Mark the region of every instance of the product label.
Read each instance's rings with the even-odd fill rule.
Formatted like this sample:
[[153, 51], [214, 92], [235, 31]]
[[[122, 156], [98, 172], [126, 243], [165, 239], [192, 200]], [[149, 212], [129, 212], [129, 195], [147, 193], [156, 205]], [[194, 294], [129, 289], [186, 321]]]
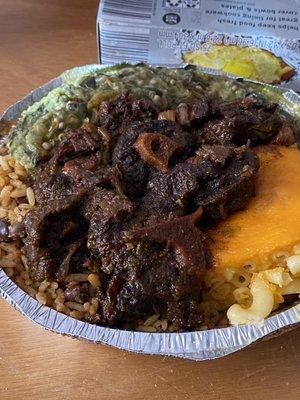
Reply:
[[[232, 45], [256, 47], [270, 51], [276, 56], [280, 57], [297, 71], [300, 71], [300, 34], [299, 30], [300, 2], [296, 0], [255, 0], [251, 1], [237, 0], [129, 0], [125, 2], [120, 0], [103, 0], [100, 4], [100, 9], [98, 17], [100, 56], [101, 63], [115, 63], [125, 61], [136, 62], [143, 61], [154, 65], [183, 66], [184, 62], [182, 56], [183, 52], [197, 49], [204, 50], [207, 44]], [[300, 89], [295, 82], [300, 79], [296, 76], [292, 79], [294, 88]]]

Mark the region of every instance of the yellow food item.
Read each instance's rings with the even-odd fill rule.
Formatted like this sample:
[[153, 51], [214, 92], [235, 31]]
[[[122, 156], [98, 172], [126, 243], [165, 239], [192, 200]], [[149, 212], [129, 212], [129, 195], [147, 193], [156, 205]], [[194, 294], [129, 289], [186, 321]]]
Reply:
[[266, 50], [260, 48], [248, 47], [241, 47], [234, 45], [213, 45], [212, 43], [207, 51], [200, 50], [185, 52], [182, 56], [185, 62], [191, 64], [209, 68], [217, 69], [234, 75], [267, 83], [277, 83], [289, 79], [295, 72], [293, 68], [284, 62], [281, 58]]
[[244, 265], [255, 264], [257, 270], [265, 270], [276, 265], [278, 260], [274, 259], [274, 254], [278, 253], [278, 258], [286, 252], [291, 252], [295, 244], [300, 242], [300, 151], [294, 147], [264, 146], [257, 150], [261, 162], [256, 189], [256, 195], [252, 198], [244, 209], [233, 214], [229, 218], [218, 224], [215, 228], [208, 231], [208, 235], [213, 239], [211, 249], [214, 259], [216, 273], [224, 273], [227, 269], [238, 270]]

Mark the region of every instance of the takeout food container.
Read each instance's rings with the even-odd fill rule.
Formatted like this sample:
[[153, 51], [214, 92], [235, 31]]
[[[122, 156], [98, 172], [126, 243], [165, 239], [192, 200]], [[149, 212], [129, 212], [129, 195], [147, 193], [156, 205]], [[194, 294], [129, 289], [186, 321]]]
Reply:
[[[296, 304], [282, 311], [276, 313], [258, 325], [245, 325], [234, 327], [221, 328], [191, 332], [169, 333], [156, 333], [129, 331], [98, 326], [74, 319], [55, 310], [41, 304], [36, 300], [28, 295], [11, 280], [0, 267], [0, 296], [15, 308], [34, 322], [48, 330], [97, 343], [101, 343], [134, 352], [167, 356], [173, 356], [195, 360], [207, 360], [221, 357], [242, 349], [255, 342], [284, 332], [297, 326], [300, 322], [300, 304]], [[0, 120], [16, 120], [23, 110], [46, 95], [49, 91], [59, 86], [63, 83], [72, 81], [82, 75], [93, 72], [99, 71], [105, 66], [89, 65], [72, 69], [33, 91], [24, 98], [7, 109]], [[300, 97], [295, 92], [285, 89], [271, 87], [273, 91], [277, 91], [288, 104], [292, 104], [292, 107], [283, 105], [287, 113], [291, 113], [293, 108], [300, 107]]]

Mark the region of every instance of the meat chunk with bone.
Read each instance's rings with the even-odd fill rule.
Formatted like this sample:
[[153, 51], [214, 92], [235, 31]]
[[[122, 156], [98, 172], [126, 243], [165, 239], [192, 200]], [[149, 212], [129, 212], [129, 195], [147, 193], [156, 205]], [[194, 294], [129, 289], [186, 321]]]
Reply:
[[140, 156], [145, 163], [160, 171], [165, 172], [168, 170], [169, 162], [172, 156], [181, 149], [177, 143], [170, 139], [160, 134], [156, 133], [149, 133], [145, 132], [140, 135], [134, 144], [135, 149], [137, 150]]
[[[120, 171], [121, 171], [125, 195], [126, 193], [130, 198], [141, 197], [145, 194], [146, 187], [153, 162], [157, 165], [161, 159], [162, 154], [151, 154], [152, 165], [145, 161], [145, 157], [150, 161], [149, 150], [145, 155], [145, 144], [142, 140], [144, 137], [145, 132], [156, 134], [161, 144], [168, 144], [168, 148], [172, 143], [172, 150], [170, 156], [179, 151], [190, 153], [190, 136], [187, 132], [183, 132], [174, 121], [164, 120], [152, 120], [147, 123], [138, 122], [126, 128], [121, 134], [113, 152], [112, 160], [114, 165], [118, 165]], [[163, 160], [165, 170], [166, 167], [166, 160]], [[142, 151], [143, 159], [140, 153]]]

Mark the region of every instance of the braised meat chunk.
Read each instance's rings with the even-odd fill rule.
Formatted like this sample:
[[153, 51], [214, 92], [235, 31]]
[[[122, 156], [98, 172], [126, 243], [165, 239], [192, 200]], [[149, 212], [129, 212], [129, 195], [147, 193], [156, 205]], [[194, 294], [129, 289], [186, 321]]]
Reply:
[[[222, 104], [204, 97], [194, 102], [181, 103], [176, 108], [161, 113], [149, 99], [131, 99], [129, 93], [101, 103], [94, 124], [84, 124], [81, 128], [70, 130], [49, 159], [38, 166], [34, 178], [34, 189], [38, 205], [27, 214], [24, 222], [25, 228], [19, 236], [24, 240], [23, 254], [27, 259], [30, 276], [36, 282], [53, 279], [59, 282], [66, 301], [78, 303], [81, 308], [92, 296], [96, 309], [87, 319], [91, 322], [111, 326], [134, 324], [152, 314], [159, 314], [171, 321], [175, 329], [186, 330], [199, 328], [203, 317], [199, 305], [202, 299], [204, 274], [213, 265], [208, 243], [210, 239], [203, 233], [208, 226], [226, 218], [231, 213], [244, 207], [254, 194], [259, 163], [255, 150], [256, 144], [267, 143], [290, 145], [293, 141], [293, 130], [285, 119], [276, 119], [276, 105], [263, 103], [251, 97], [228, 104]], [[9, 240], [9, 228], [3, 223], [3, 240]], [[71, 279], [80, 274], [79, 282]]]
[[31, 270], [31, 274], [37, 282], [47, 279], [54, 279], [61, 280], [67, 276], [72, 264], [72, 271], [76, 270], [76, 266], [74, 262], [76, 252], [80, 251], [84, 248], [87, 234], [87, 224], [76, 211], [80, 199], [76, 196], [66, 196], [39, 206], [28, 214], [25, 219], [25, 224], [27, 236], [24, 240], [24, 251], [27, 257]]
[[213, 146], [205, 145], [199, 149], [196, 156], [191, 158], [189, 161], [199, 172], [200, 178], [200, 185], [199, 190], [195, 194], [194, 201], [203, 207], [205, 219], [211, 221], [217, 221], [221, 219], [225, 219], [231, 212], [241, 209], [255, 193], [255, 187], [256, 179], [259, 167], [259, 160], [255, 152], [247, 148], [247, 146], [235, 147]]
[[99, 121], [99, 125], [106, 129], [116, 141], [120, 134], [120, 129], [136, 121], [148, 121], [152, 119], [156, 119], [158, 116], [158, 111], [154, 104], [148, 99], [138, 99], [130, 100], [129, 95], [122, 95], [111, 101], [103, 101], [100, 106], [98, 113]]
[[[117, 165], [121, 171], [125, 194], [131, 198], [142, 197], [145, 193], [146, 187], [151, 169], [167, 169], [172, 155], [177, 154], [178, 156], [180, 151], [190, 155], [192, 146], [190, 134], [182, 130], [176, 122], [167, 120], [152, 120], [143, 123], [136, 122], [129, 126], [125, 126], [113, 151], [112, 158], [113, 165]], [[151, 153], [145, 149], [145, 145], [141, 139], [145, 137], [145, 133], [154, 133], [157, 140], [152, 141]], [[164, 147], [168, 146], [169, 150], [169, 156], [168, 160], [162, 158], [162, 154], [159, 154], [162, 143]], [[172, 149], [170, 154], [170, 144]], [[152, 162], [148, 163], [151, 158]]]
[[277, 127], [274, 126], [277, 121], [273, 116], [276, 109], [276, 105], [262, 104], [255, 98], [247, 98], [223, 105], [220, 110], [221, 114], [220, 118], [208, 122], [200, 129], [198, 139], [198, 144], [210, 144], [227, 145], [231, 144], [240, 145], [246, 144], [249, 139], [254, 142], [258, 139], [264, 139], [271, 136], [275, 133]]

